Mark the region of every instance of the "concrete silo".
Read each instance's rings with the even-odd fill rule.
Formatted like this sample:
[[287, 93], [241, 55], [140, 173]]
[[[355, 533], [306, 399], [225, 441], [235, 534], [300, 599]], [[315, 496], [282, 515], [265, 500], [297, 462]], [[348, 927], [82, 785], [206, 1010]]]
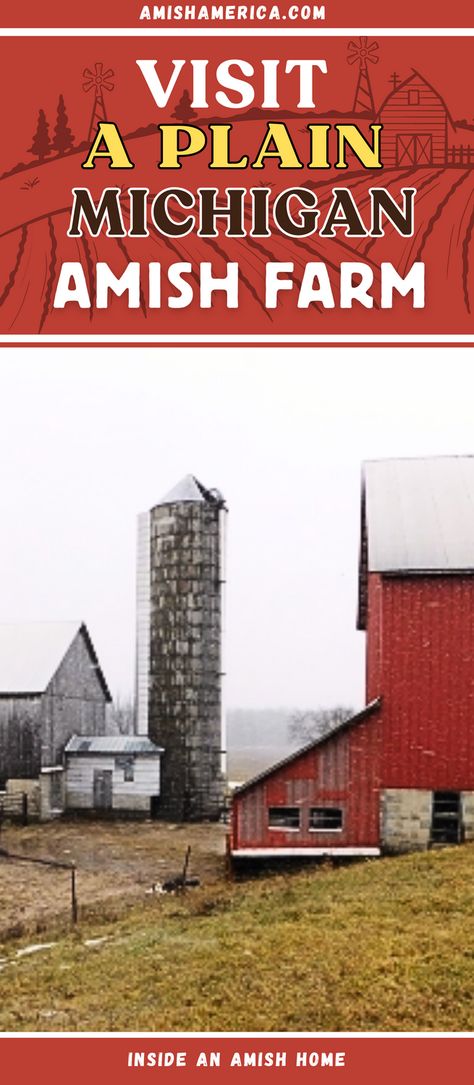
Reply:
[[223, 806], [224, 780], [222, 769], [222, 622], [223, 548], [225, 505], [222, 495], [217, 490], [207, 490], [193, 475], [188, 475], [153, 508], [139, 517], [137, 596], [137, 729], [163, 748], [161, 797], [156, 812], [158, 816], [178, 821], [217, 818]]

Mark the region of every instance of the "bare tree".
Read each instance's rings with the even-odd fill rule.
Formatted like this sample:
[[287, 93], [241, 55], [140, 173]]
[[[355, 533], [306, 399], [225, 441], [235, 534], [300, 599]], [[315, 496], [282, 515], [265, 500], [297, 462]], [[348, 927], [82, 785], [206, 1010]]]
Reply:
[[290, 720], [288, 728], [288, 736], [291, 742], [297, 742], [303, 745], [328, 734], [341, 723], [353, 715], [354, 711], [351, 707], [337, 705], [332, 708], [323, 708], [315, 710], [299, 711], [294, 712]]
[[108, 721], [110, 731], [123, 735], [133, 734], [135, 729], [135, 719], [134, 706], [132, 700], [128, 698], [123, 700], [118, 696], [109, 708]]

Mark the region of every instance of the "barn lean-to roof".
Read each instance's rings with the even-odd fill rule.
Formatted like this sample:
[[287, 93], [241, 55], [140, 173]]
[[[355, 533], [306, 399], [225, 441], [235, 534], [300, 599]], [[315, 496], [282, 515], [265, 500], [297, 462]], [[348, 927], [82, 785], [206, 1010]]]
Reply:
[[474, 574], [474, 456], [439, 456], [435, 457], [367, 461], [363, 468], [361, 499], [361, 534], [359, 576], [359, 628], [365, 628], [368, 578], [369, 573], [400, 576], [430, 574]]
[[401, 82], [387, 94], [379, 108], [377, 116], [380, 117], [386, 105], [392, 97], [398, 93], [406, 86], [413, 81], [415, 77], [423, 82], [439, 99], [446, 113], [450, 125], [455, 129], [456, 125], [452, 118], [447, 105], [443, 97], [440, 93], [419, 71], [413, 68], [411, 75]]
[[85, 623], [78, 621], [55, 622], [51, 621], [23, 622], [0, 623], [0, 697], [38, 696], [44, 693], [57, 672], [74, 640], [79, 633], [83, 636], [96, 674], [108, 703], [112, 699], [93, 644]]
[[292, 763], [310, 751], [325, 744], [344, 731], [364, 722], [366, 718], [381, 707], [382, 699], [378, 698], [371, 702], [360, 711], [338, 724], [327, 733], [312, 740], [296, 751], [268, 768], [234, 789], [234, 795], [239, 795], [271, 776], [286, 766]]

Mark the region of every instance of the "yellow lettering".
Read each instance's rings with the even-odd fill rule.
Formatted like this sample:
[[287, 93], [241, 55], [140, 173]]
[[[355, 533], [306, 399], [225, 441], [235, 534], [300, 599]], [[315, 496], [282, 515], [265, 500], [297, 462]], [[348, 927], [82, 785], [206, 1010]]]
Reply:
[[330, 168], [330, 164], [327, 157], [328, 139], [327, 134], [331, 126], [328, 124], [309, 124], [308, 126], [311, 136], [311, 159], [308, 165], [309, 168]]
[[212, 132], [213, 145], [212, 150], [212, 159], [209, 167], [213, 169], [236, 168], [245, 168], [248, 164], [249, 159], [247, 155], [243, 156], [239, 161], [230, 161], [229, 156], [230, 152], [229, 143], [229, 139], [232, 128], [232, 124], [210, 124], [209, 127]]
[[303, 168], [303, 163], [299, 160], [295, 148], [285, 124], [281, 122], [269, 122], [267, 125], [267, 132], [261, 145], [256, 158], [250, 168], [257, 169], [263, 168], [265, 158], [280, 158], [280, 169], [296, 169]]
[[[134, 164], [129, 158], [119, 131], [115, 123], [111, 122], [99, 122], [97, 134], [86, 159], [82, 164], [83, 169], [95, 169], [95, 158], [110, 158], [109, 169], [127, 169], [134, 168]], [[103, 150], [99, 148], [104, 144]]]
[[373, 133], [373, 146], [367, 141], [357, 125], [347, 124], [336, 124], [335, 127], [338, 133], [338, 161], [334, 164], [337, 169], [347, 168], [348, 164], [345, 157], [346, 144], [352, 149], [356, 156], [365, 168], [369, 169], [382, 168], [382, 163], [380, 159], [380, 132], [383, 126], [379, 124], [373, 124], [369, 126]]
[[[195, 155], [201, 152], [206, 145], [207, 138], [203, 130], [197, 126], [189, 125], [177, 125], [166, 124], [157, 126], [162, 135], [161, 161], [157, 164], [159, 169], [177, 169], [181, 168], [180, 158]], [[187, 143], [184, 148], [180, 147], [180, 136], [182, 132], [187, 139]]]

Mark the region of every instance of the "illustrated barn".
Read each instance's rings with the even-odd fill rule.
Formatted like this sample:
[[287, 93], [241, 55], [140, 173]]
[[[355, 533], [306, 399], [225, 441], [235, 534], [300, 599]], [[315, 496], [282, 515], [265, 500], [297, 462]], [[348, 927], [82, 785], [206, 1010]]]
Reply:
[[366, 633], [366, 708], [331, 732], [244, 785], [234, 793], [230, 850], [235, 858], [307, 855], [376, 855], [383, 851], [405, 851], [474, 838], [474, 457], [441, 457], [424, 459], [376, 461], [365, 464], [362, 488], [358, 627]]
[[448, 153], [448, 134], [449, 126], [453, 126], [446, 104], [434, 87], [415, 70], [407, 79], [398, 83], [385, 99], [380, 109], [378, 119], [383, 126], [383, 166], [413, 166], [446, 165]]

